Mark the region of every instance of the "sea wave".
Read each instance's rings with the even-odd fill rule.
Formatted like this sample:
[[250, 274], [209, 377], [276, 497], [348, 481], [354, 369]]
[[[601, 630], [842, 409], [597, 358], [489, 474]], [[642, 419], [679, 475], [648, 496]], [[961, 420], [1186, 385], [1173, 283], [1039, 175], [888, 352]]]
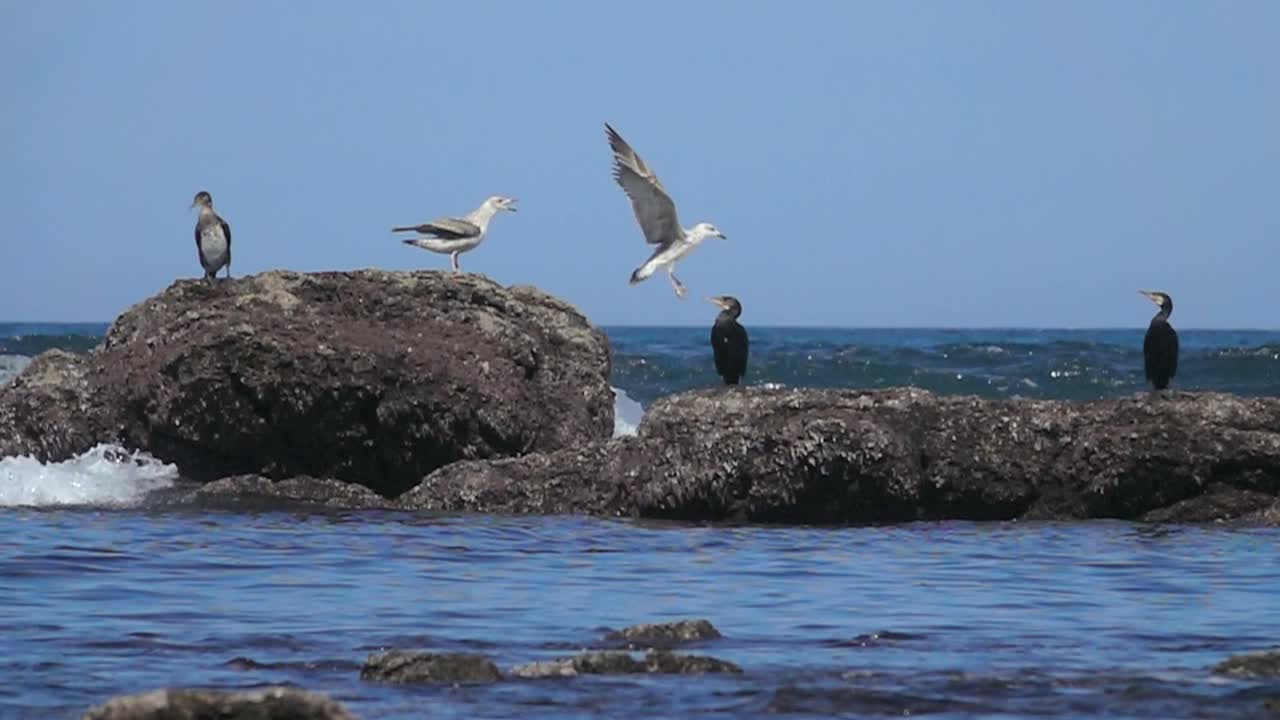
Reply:
[[615, 420], [614, 437], [632, 436], [636, 435], [644, 411], [642, 406], [628, 395], [624, 390], [615, 387], [611, 388], [615, 394], [615, 403], [614, 412]]
[[173, 485], [178, 476], [177, 466], [161, 462], [147, 453], [130, 451], [115, 445], [103, 444], [64, 462], [44, 463], [28, 456], [6, 457], [0, 460], [0, 507], [94, 506], [125, 507], [138, 505], [148, 492]]
[[15, 355], [31, 357], [51, 349], [60, 349], [80, 353], [87, 352], [97, 346], [101, 341], [101, 335], [76, 333], [52, 334], [0, 335], [0, 355]]
[[0, 354], [0, 387], [7, 384], [20, 373], [31, 362], [31, 358], [20, 355], [14, 355]]

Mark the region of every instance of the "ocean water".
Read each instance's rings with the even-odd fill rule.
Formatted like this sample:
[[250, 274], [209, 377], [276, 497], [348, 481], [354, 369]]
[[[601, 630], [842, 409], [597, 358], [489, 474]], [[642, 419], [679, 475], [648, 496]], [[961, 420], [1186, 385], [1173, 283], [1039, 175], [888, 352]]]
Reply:
[[[871, 528], [809, 528], [666, 524], [568, 517], [482, 517], [373, 512], [244, 512], [150, 506], [147, 491], [180, 481], [177, 469], [145, 454], [104, 446], [64, 463], [42, 464], [23, 457], [0, 462], [0, 718], [73, 718], [112, 695], [177, 685], [243, 689], [283, 683], [330, 693], [363, 718], [655, 717], [1271, 718], [1262, 704], [1280, 696], [1280, 682], [1227, 680], [1209, 670], [1228, 655], [1280, 645], [1280, 530], [1115, 523], [933, 523]], [[940, 393], [1093, 399], [1141, 391], [1141, 331], [754, 329], [750, 382], [833, 387], [924, 386]], [[484, 653], [502, 668], [597, 646], [610, 627], [691, 617], [711, 619], [726, 637], [688, 649], [738, 663], [742, 676], [586, 677], [454, 687], [393, 686], [360, 681], [363, 658], [386, 647]], [[610, 328], [621, 433], [633, 432], [645, 406], [664, 394], [712, 383], [706, 329]], [[1183, 360], [1176, 386], [1265, 395], [1280, 391], [1280, 333], [1183, 331]], [[85, 351], [106, 326], [0, 326], [0, 355], [18, 359], [53, 346]]]

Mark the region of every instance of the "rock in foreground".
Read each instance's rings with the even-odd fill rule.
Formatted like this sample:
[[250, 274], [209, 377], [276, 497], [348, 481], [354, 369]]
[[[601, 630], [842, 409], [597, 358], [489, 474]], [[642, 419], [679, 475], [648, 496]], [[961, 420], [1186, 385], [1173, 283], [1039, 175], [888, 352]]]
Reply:
[[642, 659], [637, 659], [627, 652], [615, 651], [590, 651], [571, 657], [547, 661], [541, 661], [515, 667], [511, 671], [514, 676], [528, 679], [537, 678], [570, 677], [581, 675], [668, 674], [695, 675], [713, 673], [742, 674], [741, 668], [733, 663], [706, 656], [675, 654], [662, 649], [648, 652]]
[[1242, 678], [1273, 678], [1280, 677], [1280, 650], [1269, 650], [1233, 656], [1215, 666], [1213, 670], [1216, 674], [1225, 675]]
[[118, 697], [90, 710], [83, 716], [84, 720], [221, 720], [355, 720], [355, 716], [347, 712], [342, 705], [322, 695], [290, 688], [277, 687], [251, 692], [229, 692], [193, 689], [171, 689]]
[[657, 400], [641, 422], [638, 437], [505, 461], [463, 462], [439, 469], [397, 502], [403, 507], [486, 512], [568, 512], [691, 520], [740, 520], [760, 522], [864, 523], [951, 519], [984, 520], [1113, 518], [1200, 522], [1221, 519], [1275, 523], [1280, 505], [1280, 399], [1185, 393], [1083, 402], [1004, 400], [938, 396], [916, 388], [875, 391], [742, 389], [692, 392]]
[[199, 485], [188, 483], [152, 492], [147, 499], [147, 506], [153, 508], [180, 506], [229, 509], [280, 509], [284, 507], [355, 509], [384, 509], [392, 507], [391, 501], [361, 485], [328, 479], [317, 479], [304, 476], [276, 481], [257, 475], [243, 475], [230, 477]]
[[183, 280], [120, 315], [97, 351], [80, 361], [44, 355], [10, 387], [0, 389], [0, 454], [40, 451], [41, 459], [62, 460], [99, 442], [116, 442], [177, 464], [184, 477], [204, 481], [235, 475], [257, 474], [278, 480], [302, 474], [360, 483], [393, 497], [439, 467], [459, 459], [503, 457], [556, 450], [612, 435], [614, 398], [608, 384], [611, 361], [607, 338], [572, 307], [531, 287], [504, 288], [476, 274], [365, 271], [306, 273], [276, 271], [208, 286], [202, 281]]
[[611, 632], [605, 637], [608, 641], [625, 643], [630, 647], [659, 648], [668, 648], [683, 644], [720, 638], [721, 634], [710, 621], [703, 619], [629, 626], [618, 631]]
[[361, 679], [375, 681], [402, 683], [443, 683], [447, 684], [496, 682], [502, 678], [500, 671], [492, 661], [481, 655], [461, 653], [430, 653], [399, 650], [392, 650], [369, 656], [361, 672]]

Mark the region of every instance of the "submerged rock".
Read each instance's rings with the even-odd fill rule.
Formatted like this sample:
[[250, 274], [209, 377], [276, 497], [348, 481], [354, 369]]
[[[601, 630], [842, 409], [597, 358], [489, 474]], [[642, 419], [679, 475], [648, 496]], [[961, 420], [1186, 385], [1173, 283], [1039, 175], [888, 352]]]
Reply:
[[637, 437], [509, 460], [459, 463], [437, 470], [397, 501], [402, 507], [489, 512], [568, 512], [692, 520], [740, 520], [761, 522], [862, 523], [949, 519], [986, 520], [1110, 518], [1203, 521], [1206, 517], [1275, 523], [1280, 492], [1280, 399], [1239, 397], [1213, 393], [1175, 393], [1085, 402], [1005, 400], [939, 396], [912, 388], [873, 391], [752, 388], [690, 392], [657, 400], [643, 419]]
[[649, 651], [641, 660], [624, 651], [588, 651], [575, 656], [547, 661], [540, 661], [518, 666], [511, 670], [512, 675], [526, 679], [576, 676], [581, 675], [664, 674], [679, 674], [692, 675], [714, 673], [742, 674], [741, 668], [733, 663], [706, 656], [675, 654], [665, 650]]
[[339, 703], [319, 694], [286, 687], [274, 687], [261, 690], [241, 692], [193, 689], [168, 689], [114, 698], [104, 704], [91, 709], [83, 716], [84, 720], [263, 720], [355, 720], [355, 716], [351, 714]]
[[1212, 671], [1217, 674], [1245, 678], [1280, 677], [1280, 649], [1263, 651], [1233, 656], [1215, 666]]
[[491, 683], [502, 679], [502, 675], [494, 663], [483, 655], [460, 653], [444, 653], [440, 654], [399, 650], [391, 651], [370, 655], [361, 672], [361, 680], [401, 683], [443, 683], [448, 684], [471, 683]]
[[34, 419], [0, 415], [0, 453], [35, 448], [57, 461], [100, 442], [116, 442], [177, 464], [184, 477], [205, 482], [230, 475], [257, 474], [276, 479], [307, 475], [360, 483], [391, 497], [413, 486], [429, 471], [461, 459], [502, 457], [556, 450], [612, 435], [613, 395], [608, 383], [611, 361], [607, 338], [571, 306], [531, 287], [506, 288], [475, 274], [363, 271], [310, 273], [274, 271], [217, 284], [185, 279], [120, 315], [97, 350], [77, 364], [58, 355], [35, 364], [2, 393], [0, 408], [46, 408]]
[[391, 502], [364, 486], [330, 479], [318, 479], [305, 476], [276, 481], [257, 475], [245, 475], [231, 477], [199, 485], [186, 484], [153, 492], [148, 497], [146, 503], [149, 507], [181, 505], [210, 506], [226, 508], [300, 506], [315, 506], [340, 509], [376, 509], [392, 507]]
[[626, 643], [629, 647], [667, 648], [682, 644], [720, 638], [721, 634], [710, 621], [702, 619], [630, 626], [607, 634], [605, 640]]

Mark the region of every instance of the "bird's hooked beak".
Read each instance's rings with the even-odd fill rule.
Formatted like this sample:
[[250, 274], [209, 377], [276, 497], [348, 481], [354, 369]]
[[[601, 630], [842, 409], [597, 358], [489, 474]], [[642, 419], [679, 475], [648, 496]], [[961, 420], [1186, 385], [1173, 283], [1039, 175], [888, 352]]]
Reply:
[[517, 199], [511, 198], [507, 199], [502, 208], [504, 210], [511, 212], [516, 212], [519, 210], [516, 206]]
[[715, 305], [723, 310], [727, 309], [727, 305], [724, 301], [722, 297], [706, 297], [705, 299], [709, 302]]
[[1138, 290], [1139, 293], [1158, 306], [1163, 306], [1163, 299], [1156, 293], [1152, 291]]
[[717, 232], [716, 235], [719, 239], [723, 240], [727, 240], [727, 236], [722, 232]]

